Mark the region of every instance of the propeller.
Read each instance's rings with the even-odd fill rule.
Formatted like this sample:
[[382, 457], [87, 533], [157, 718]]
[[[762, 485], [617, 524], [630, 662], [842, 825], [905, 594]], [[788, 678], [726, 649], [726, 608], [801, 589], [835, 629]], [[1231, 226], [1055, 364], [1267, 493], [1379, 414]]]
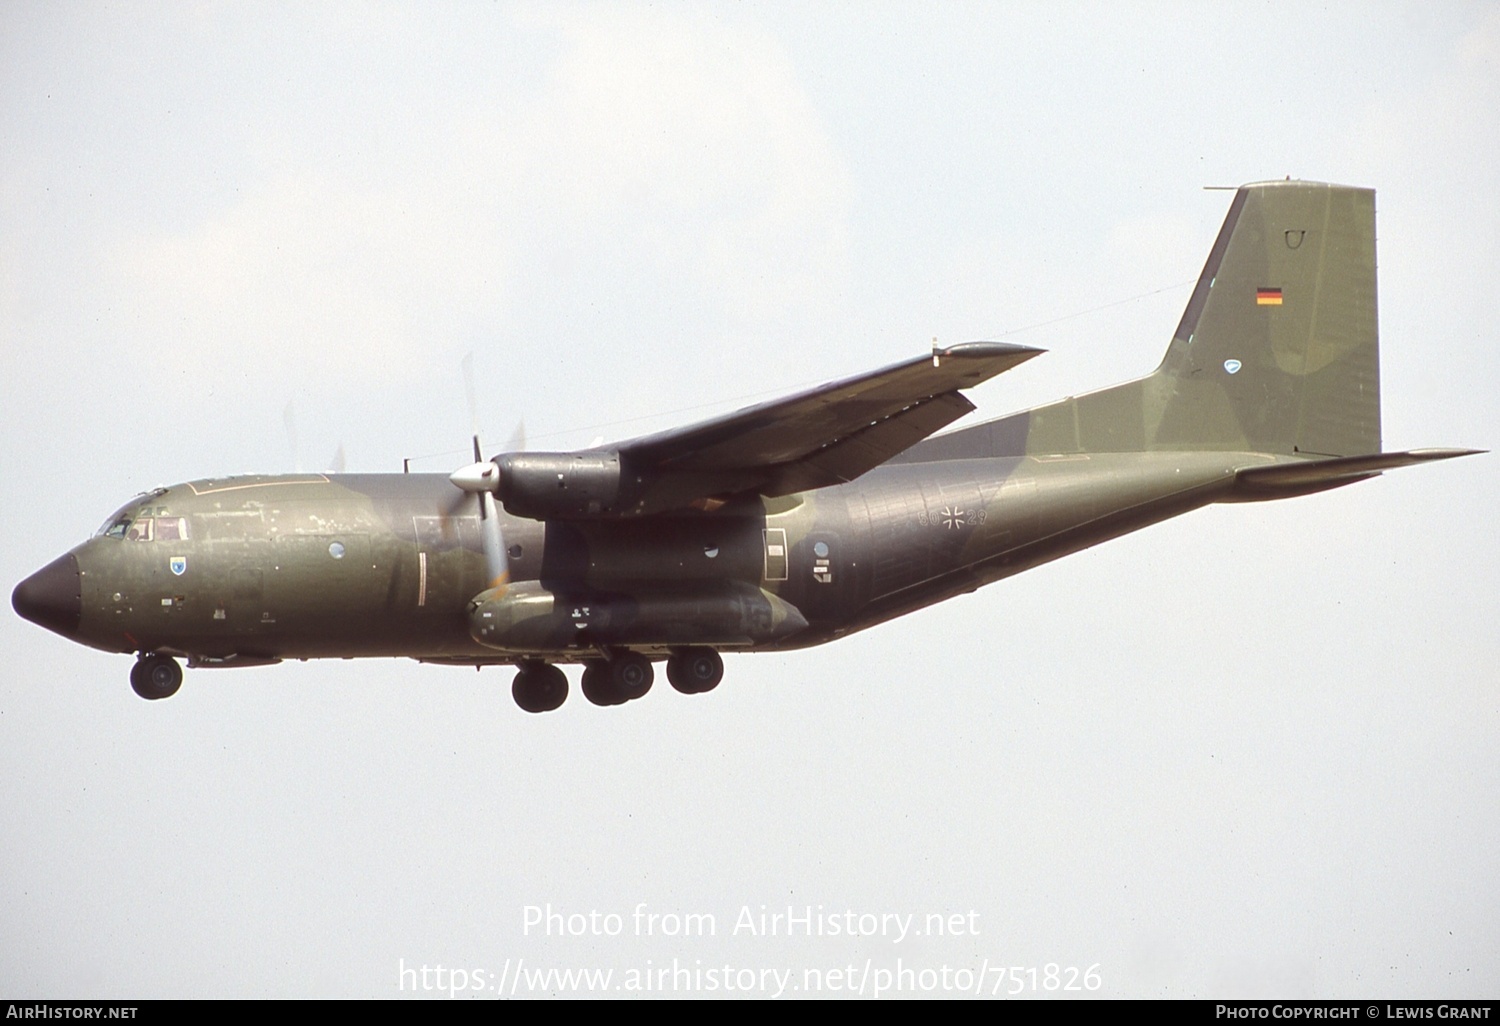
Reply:
[[288, 448], [292, 457], [294, 473], [302, 473], [302, 468], [298, 440], [296, 411], [294, 401], [289, 399], [283, 411], [283, 421], [287, 436]]
[[450, 481], [462, 491], [476, 494], [479, 500], [481, 517], [481, 545], [485, 560], [487, 589], [504, 589], [509, 583], [508, 558], [501, 529], [499, 512], [495, 499], [500, 477], [499, 468], [494, 462], [484, 459], [477, 424], [477, 406], [473, 376], [472, 353], [468, 353], [462, 362], [471, 419], [474, 463], [450, 474]]
[[[295, 474], [303, 474], [303, 465], [300, 451], [295, 400], [289, 400], [283, 410], [283, 421], [286, 432], [289, 451], [291, 455]], [[346, 467], [346, 458], [343, 442], [340, 441], [328, 465], [327, 473], [344, 474]]]
[[495, 491], [499, 483], [499, 467], [493, 462], [482, 459], [478, 433], [473, 436], [475, 462], [452, 473], [449, 480], [461, 490], [477, 494], [480, 503], [481, 521], [481, 543], [486, 567], [487, 589], [504, 588], [509, 582], [508, 560], [501, 531], [499, 514], [495, 499]]

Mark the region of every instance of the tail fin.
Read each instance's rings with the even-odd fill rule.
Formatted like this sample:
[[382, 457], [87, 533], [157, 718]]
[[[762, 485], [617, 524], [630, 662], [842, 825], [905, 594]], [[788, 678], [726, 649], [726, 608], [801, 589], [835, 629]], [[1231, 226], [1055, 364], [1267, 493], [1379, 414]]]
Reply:
[[1148, 448], [1232, 449], [1270, 453], [1342, 456], [1381, 451], [1376, 288], [1374, 191], [1286, 180], [1240, 188], [1156, 377], [1163, 380], [1160, 416]]
[[926, 458], [945, 458], [939, 448], [982, 449], [993, 455], [1181, 450], [1241, 451], [1310, 456], [1353, 456], [1381, 451], [1373, 190], [1307, 182], [1273, 181], [1239, 188], [1161, 366], [1145, 378], [1064, 400], [923, 443]]

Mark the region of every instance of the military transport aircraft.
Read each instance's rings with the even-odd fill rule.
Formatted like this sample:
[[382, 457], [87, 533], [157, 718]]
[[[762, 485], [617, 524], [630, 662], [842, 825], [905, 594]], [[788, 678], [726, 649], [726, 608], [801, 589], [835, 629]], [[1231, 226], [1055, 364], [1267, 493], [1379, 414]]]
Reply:
[[681, 693], [710, 691], [724, 674], [720, 652], [782, 650], [821, 644], [1210, 503], [1285, 498], [1342, 486], [1400, 466], [1468, 454], [1474, 450], [1382, 451], [1377, 339], [1374, 191], [1309, 182], [1273, 181], [1239, 188], [1161, 365], [1147, 377], [929, 438], [975, 408], [960, 391], [1017, 366], [1041, 350], [996, 342], [971, 342], [696, 424], [575, 452], [509, 452], [476, 462], [451, 474], [309, 474], [203, 479], [137, 496], [110, 517], [96, 535], [17, 585], [12, 600], [18, 614], [86, 646], [138, 655], [130, 681], [142, 698], [161, 699], [179, 690], [182, 667], [236, 667], [320, 657], [389, 656], [468, 666], [515, 664], [514, 700], [531, 713], [557, 709], [569, 692], [561, 664], [582, 663], [581, 690], [594, 704], [614, 705], [646, 694], [658, 660]]

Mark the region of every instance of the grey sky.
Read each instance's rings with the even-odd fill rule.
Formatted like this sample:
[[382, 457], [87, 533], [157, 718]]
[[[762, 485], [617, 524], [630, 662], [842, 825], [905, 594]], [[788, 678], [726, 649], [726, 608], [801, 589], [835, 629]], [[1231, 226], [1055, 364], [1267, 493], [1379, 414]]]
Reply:
[[[533, 444], [559, 448], [637, 434], [921, 352], [932, 339], [1011, 338], [1051, 352], [973, 393], [983, 418], [1141, 374], [1156, 365], [1228, 203], [1212, 186], [1290, 175], [1377, 188], [1385, 446], [1495, 446], [1500, 316], [1500, 8], [1494, 4], [918, 5], [15, 5], [0, 10], [0, 316], [7, 588], [68, 548], [141, 488], [213, 474], [323, 466], [342, 443], [350, 470], [449, 469], [465, 460], [468, 424], [459, 361], [473, 351], [485, 434], [500, 442], [523, 417]], [[33, 996], [399, 995], [397, 966], [635, 968], [680, 962], [740, 968], [888, 967], [1098, 965], [1105, 995], [1493, 996], [1500, 987], [1496, 523], [1500, 499], [1491, 457], [1474, 457], [1291, 502], [1204, 510], [814, 652], [729, 658], [725, 685], [703, 699], [662, 692], [615, 710], [573, 701], [551, 716], [526, 717], [509, 700], [509, 670], [465, 671], [384, 660], [193, 672], [171, 702], [142, 703], [125, 683], [129, 660], [75, 647], [8, 614], [0, 619], [0, 993]], [[878, 913], [978, 912], [977, 938], [736, 937], [741, 907]], [[524, 908], [624, 913], [622, 938], [527, 936]], [[633, 937], [637, 904], [651, 911], [715, 915], [717, 937]], [[296, 409], [297, 455], [282, 422]]]

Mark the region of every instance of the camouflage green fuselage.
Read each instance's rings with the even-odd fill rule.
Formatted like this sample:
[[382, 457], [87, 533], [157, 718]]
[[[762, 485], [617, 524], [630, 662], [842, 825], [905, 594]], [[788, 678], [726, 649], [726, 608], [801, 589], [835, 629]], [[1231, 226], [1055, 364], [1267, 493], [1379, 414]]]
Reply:
[[783, 629], [758, 636], [711, 626], [677, 637], [659, 623], [550, 633], [541, 644], [480, 644], [471, 634], [468, 611], [486, 585], [476, 501], [438, 475], [310, 475], [197, 481], [143, 496], [116, 516], [169, 523], [184, 519], [183, 538], [140, 540], [100, 535], [75, 549], [83, 585], [78, 640], [111, 651], [156, 651], [233, 664], [285, 658], [400, 656], [461, 663], [513, 661], [524, 654], [564, 662], [596, 656], [603, 645], [660, 654], [674, 643], [712, 644], [727, 649], [792, 648], [818, 644], [1232, 494], [1235, 468], [1271, 462], [1267, 456], [1220, 453], [1133, 453], [969, 459], [887, 465], [848, 485], [776, 499], [741, 500], [711, 512], [620, 519], [539, 521], [505, 517], [513, 588], [558, 596], [552, 615], [566, 617], [563, 606], [668, 602], [691, 609], [761, 593]]

